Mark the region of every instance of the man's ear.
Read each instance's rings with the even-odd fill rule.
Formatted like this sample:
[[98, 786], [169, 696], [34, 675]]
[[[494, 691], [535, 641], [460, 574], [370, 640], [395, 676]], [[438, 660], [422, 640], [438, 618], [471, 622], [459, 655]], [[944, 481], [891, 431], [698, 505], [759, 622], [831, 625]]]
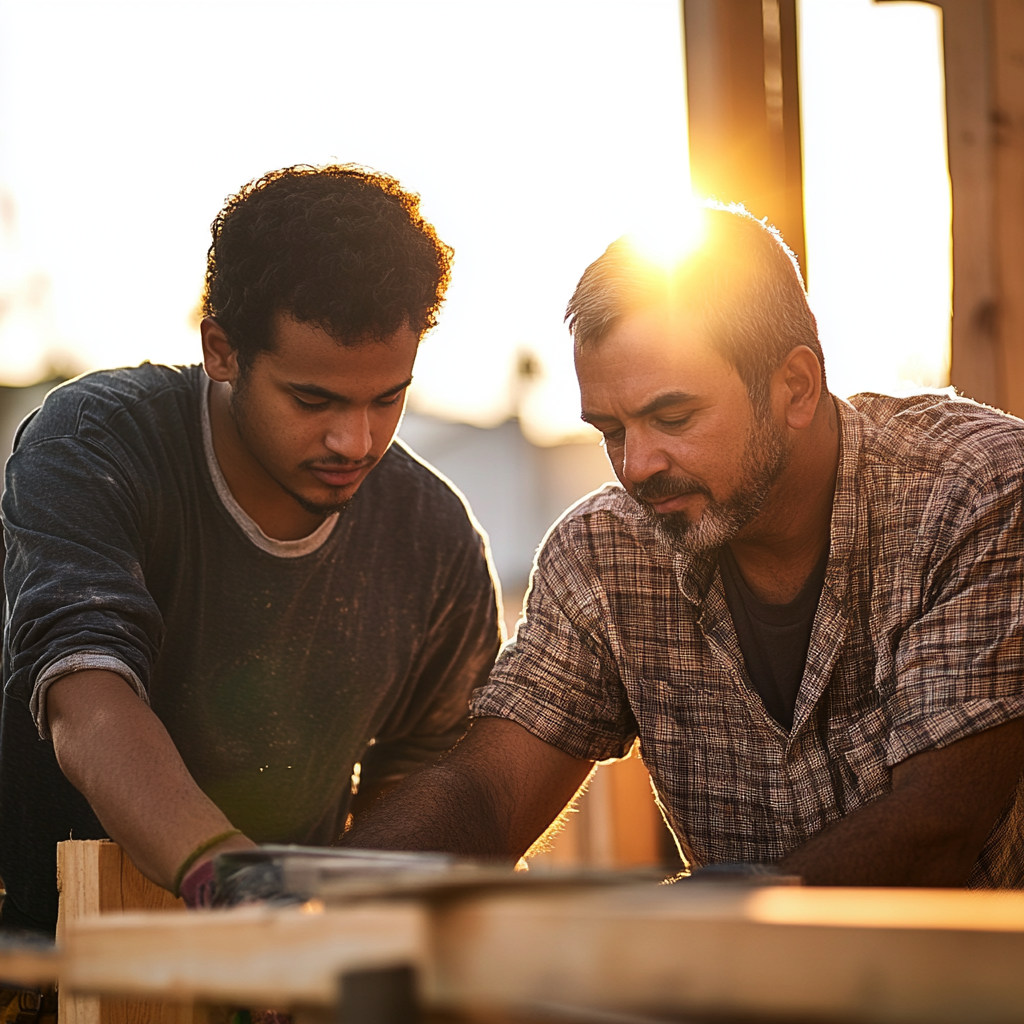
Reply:
[[789, 428], [800, 430], [810, 426], [818, 406], [822, 390], [822, 368], [819, 359], [809, 347], [801, 345], [793, 348], [773, 376], [773, 387], [776, 402], [782, 404], [781, 411]]
[[231, 344], [225, 332], [215, 319], [208, 316], [201, 321], [200, 327], [205, 371], [212, 380], [234, 384], [239, 374], [239, 370], [236, 350]]

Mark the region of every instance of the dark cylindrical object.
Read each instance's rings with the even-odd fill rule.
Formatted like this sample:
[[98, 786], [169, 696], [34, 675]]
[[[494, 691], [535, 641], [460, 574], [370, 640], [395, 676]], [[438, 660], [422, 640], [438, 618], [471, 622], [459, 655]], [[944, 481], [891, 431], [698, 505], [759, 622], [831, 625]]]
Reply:
[[416, 988], [416, 973], [414, 967], [403, 965], [389, 968], [346, 972], [341, 978], [338, 1024], [420, 1024], [420, 1011]]

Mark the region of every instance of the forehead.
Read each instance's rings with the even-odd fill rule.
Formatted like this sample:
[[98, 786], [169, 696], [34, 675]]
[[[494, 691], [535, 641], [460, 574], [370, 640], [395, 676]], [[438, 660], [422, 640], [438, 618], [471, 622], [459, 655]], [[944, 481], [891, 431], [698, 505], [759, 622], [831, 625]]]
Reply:
[[317, 325], [297, 321], [283, 312], [274, 316], [271, 327], [271, 350], [259, 354], [256, 363], [262, 363], [267, 372], [294, 380], [298, 379], [330, 388], [332, 383], [365, 381], [373, 385], [382, 378], [401, 380], [410, 373], [419, 345], [418, 335], [406, 325], [379, 342], [341, 343]]
[[673, 310], [655, 309], [635, 313], [623, 318], [598, 342], [576, 353], [576, 366], [585, 408], [596, 402], [642, 406], [659, 392], [681, 391], [698, 396], [709, 395], [741, 383], [734, 367], [713, 348], [692, 318]]

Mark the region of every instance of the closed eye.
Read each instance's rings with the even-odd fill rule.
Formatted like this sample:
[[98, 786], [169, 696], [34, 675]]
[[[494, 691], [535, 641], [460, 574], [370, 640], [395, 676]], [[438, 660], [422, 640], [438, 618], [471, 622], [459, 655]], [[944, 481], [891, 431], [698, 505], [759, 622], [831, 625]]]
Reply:
[[689, 413], [684, 416], [667, 419], [659, 419], [658, 422], [661, 427], [668, 429], [675, 429], [683, 427], [689, 422], [692, 417], [692, 413]]
[[317, 410], [325, 408], [330, 404], [328, 401], [307, 401], [300, 398], [296, 395], [291, 396], [300, 408], [311, 410]]

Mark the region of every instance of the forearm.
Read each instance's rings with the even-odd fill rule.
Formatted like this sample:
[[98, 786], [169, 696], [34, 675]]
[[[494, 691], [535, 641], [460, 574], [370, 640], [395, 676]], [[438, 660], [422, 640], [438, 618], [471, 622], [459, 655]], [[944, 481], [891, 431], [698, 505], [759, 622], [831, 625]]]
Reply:
[[575, 759], [531, 735], [516, 723], [499, 719], [482, 719], [475, 722], [466, 736], [443, 761], [414, 773], [361, 814], [344, 837], [341, 845], [394, 850], [444, 851], [467, 856], [517, 861], [570, 801], [588, 775], [592, 763]]
[[[233, 828], [230, 821], [194, 782], [163, 724], [118, 675], [101, 671], [86, 671], [65, 677], [52, 686], [47, 697], [47, 713], [57, 758], [62, 771], [89, 802], [108, 835], [122, 847], [143, 874], [165, 888], [171, 889], [178, 867], [204, 840]], [[219, 845], [216, 852], [254, 845], [242, 835]]]
[[963, 886], [994, 825], [1012, 797], [1024, 766], [1024, 720], [1014, 720], [965, 738], [947, 746], [917, 754], [893, 768], [891, 792], [840, 820], [782, 860], [779, 866], [816, 885]]
[[922, 815], [904, 793], [892, 792], [834, 824], [804, 844], [780, 862], [779, 867], [790, 873], [800, 875], [809, 885], [862, 886], [907, 886], [956, 887], [965, 883], [978, 852], [976, 844], [940, 816]]
[[407, 777], [398, 787], [381, 795], [354, 817], [354, 823], [342, 840], [342, 845], [378, 849], [421, 851], [443, 851], [467, 856], [515, 861], [529, 845], [517, 852], [518, 846], [498, 809], [496, 795], [472, 773], [464, 771], [456, 764], [443, 763], [422, 769]]

